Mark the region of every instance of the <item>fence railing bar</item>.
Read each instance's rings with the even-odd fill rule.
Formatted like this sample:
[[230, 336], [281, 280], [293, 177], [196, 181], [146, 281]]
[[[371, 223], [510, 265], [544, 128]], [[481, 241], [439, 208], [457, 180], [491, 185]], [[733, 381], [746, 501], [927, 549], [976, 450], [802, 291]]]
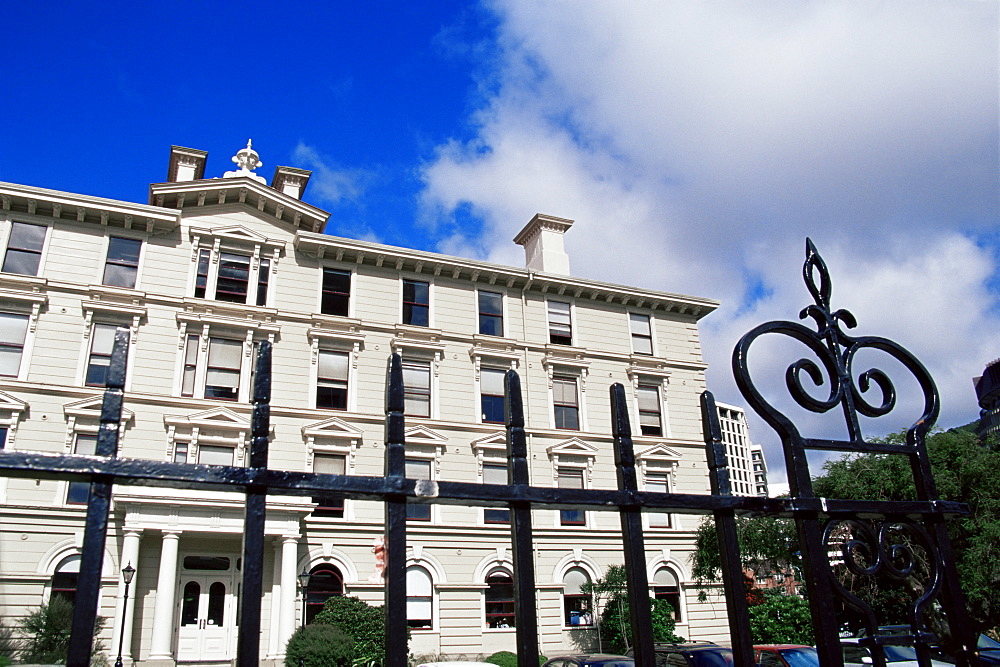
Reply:
[[[254, 485], [246, 488], [243, 552], [243, 583], [239, 602], [241, 610], [236, 664], [240, 667], [256, 667], [259, 662], [260, 640], [260, 616], [263, 591], [263, 582], [267, 487]], [[256, 470], [267, 470], [269, 447], [272, 343], [263, 340], [259, 346], [254, 377], [249, 468]]]
[[510, 502], [521, 500], [553, 509], [585, 509], [589, 511], [618, 511], [619, 505], [638, 504], [645, 511], [667, 511], [680, 514], [705, 515], [720, 509], [730, 509], [739, 514], [765, 514], [788, 518], [798, 515], [849, 516], [915, 518], [940, 516], [946, 519], [969, 514], [968, 505], [952, 501], [860, 501], [840, 499], [806, 498], [718, 497], [706, 494], [660, 493], [643, 491], [627, 494], [619, 490], [530, 487], [515, 489], [509, 486], [461, 482], [438, 481], [439, 496], [434, 498], [416, 495], [416, 481], [405, 479], [391, 484], [383, 477], [376, 477], [251, 469], [242, 467], [164, 462], [125, 458], [108, 459], [89, 455], [62, 455], [44, 452], [0, 450], [0, 475], [11, 478], [88, 481], [95, 476], [113, 477], [115, 485], [243, 492], [248, 485], [267, 486], [269, 496], [307, 496], [338, 493], [354, 499], [381, 500], [387, 495], [400, 493], [407, 496], [410, 502], [501, 507]]
[[[91, 478], [81, 557], [67, 661], [67, 667], [87, 667], [93, 648], [94, 629], [100, 595], [101, 581], [112, 491], [112, 478], [104, 475]], [[129, 335], [128, 329], [120, 327], [116, 329], [103, 400], [97, 442], [94, 452], [102, 457], [117, 457]]]
[[407, 495], [402, 493], [405, 474], [405, 403], [401, 356], [393, 353], [389, 360], [386, 376], [385, 431], [385, 480], [394, 492], [385, 497], [385, 588], [384, 595], [385, 607], [386, 667], [406, 667], [408, 656], [406, 600], [406, 515]]
[[[519, 667], [537, 667], [539, 651], [537, 629], [537, 606], [530, 502], [512, 501], [509, 505], [512, 547], [517, 655]], [[506, 442], [509, 484], [518, 496], [530, 484], [522, 396], [519, 377], [515, 371], [509, 369], [504, 378]]]
[[[654, 641], [652, 631], [651, 611], [641, 510], [637, 504], [620, 507], [620, 516], [631, 625], [634, 659], [638, 667], [653, 667], [655, 663]], [[615, 382], [610, 389], [610, 400], [612, 416], [612, 429], [618, 486], [621, 491], [634, 495], [639, 490], [628, 409], [623, 385]]]
[[[732, 509], [719, 509], [713, 513], [720, 553], [721, 571], [727, 605], [729, 625], [735, 664], [740, 665], [750, 665], [754, 664], [748, 608], [744, 582], [744, 577], [734, 513]], [[713, 496], [730, 496], [732, 492], [725, 445], [723, 441], [717, 408], [712, 393], [707, 390], [701, 394], [702, 424], [705, 437], [710, 486]]]

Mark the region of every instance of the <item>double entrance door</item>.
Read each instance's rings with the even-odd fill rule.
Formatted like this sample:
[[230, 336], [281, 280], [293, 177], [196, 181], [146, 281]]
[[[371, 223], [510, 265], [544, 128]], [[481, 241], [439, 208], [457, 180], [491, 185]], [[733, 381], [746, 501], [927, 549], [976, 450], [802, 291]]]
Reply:
[[235, 565], [236, 559], [228, 557], [188, 555], [183, 558], [180, 576], [177, 661], [224, 661], [232, 658], [236, 624]]

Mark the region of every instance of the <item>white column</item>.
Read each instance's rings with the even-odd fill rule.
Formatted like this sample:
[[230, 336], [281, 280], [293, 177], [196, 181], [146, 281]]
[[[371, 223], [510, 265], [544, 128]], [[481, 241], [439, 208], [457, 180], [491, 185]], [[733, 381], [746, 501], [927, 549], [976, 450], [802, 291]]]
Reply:
[[[138, 585], [138, 578], [134, 578], [128, 590], [128, 602], [123, 619], [122, 610], [124, 601], [125, 587], [124, 581], [119, 571], [119, 590], [117, 598], [113, 636], [112, 654], [115, 654], [119, 649], [124, 661], [131, 660], [130, 652], [133, 628], [136, 589]], [[125, 533], [120, 561], [121, 568], [130, 565], [135, 569], [138, 576], [139, 566], [138, 560], [141, 531], [130, 530]], [[120, 636], [122, 638], [120, 650], [118, 644]], [[121, 632], [124, 625], [124, 634]]]
[[296, 581], [297, 549], [298, 537], [283, 537], [281, 544], [282, 549], [281, 568], [281, 602], [280, 606], [282, 618], [288, 621], [281, 624], [280, 630], [281, 634], [280, 649], [283, 655], [287, 643], [297, 626], [295, 622], [296, 614], [296, 594], [297, 590]]
[[177, 588], [177, 570], [179, 546], [179, 533], [163, 532], [161, 554], [153, 616], [151, 644], [149, 658], [153, 660], [160, 659], [171, 659], [171, 642], [174, 620], [175, 593]]
[[274, 553], [273, 555], [274, 561], [272, 578], [271, 601], [270, 609], [271, 619], [269, 630], [268, 656], [275, 657], [283, 654], [283, 645], [279, 643], [281, 636], [281, 627], [291, 621], [282, 621], [281, 614], [281, 557], [281, 543], [276, 540], [273, 544]]

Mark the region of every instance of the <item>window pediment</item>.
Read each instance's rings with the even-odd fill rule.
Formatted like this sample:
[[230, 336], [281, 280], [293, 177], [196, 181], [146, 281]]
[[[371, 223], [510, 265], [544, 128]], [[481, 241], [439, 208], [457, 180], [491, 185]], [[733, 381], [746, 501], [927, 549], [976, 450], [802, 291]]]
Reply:
[[591, 459], [595, 458], [598, 452], [598, 448], [575, 437], [562, 442], [549, 446], [546, 450], [550, 457], [570, 456], [583, 457]]
[[261, 246], [277, 250], [283, 250], [286, 244], [283, 240], [271, 239], [257, 232], [242, 225], [232, 225], [222, 227], [208, 228], [190, 227], [189, 236], [196, 246], [201, 238], [213, 238], [225, 243], [232, 243], [245, 246]]
[[12, 395], [5, 392], [0, 391], [0, 412], [8, 412], [12, 413], [12, 417], [16, 417], [17, 414], [24, 411], [27, 407], [27, 403], [23, 402]]
[[407, 445], [425, 445], [439, 447], [443, 449], [446, 445], [448, 439], [426, 426], [419, 425], [405, 429], [405, 440]]
[[363, 436], [363, 431], [338, 418], [331, 418], [326, 420], [303, 426], [301, 430], [304, 437], [311, 441], [316, 439], [327, 438], [343, 441], [360, 442]]
[[[70, 418], [79, 419], [81, 418], [88, 419], [100, 420], [102, 409], [103, 399], [103, 395], [96, 396], [64, 404], [63, 409], [64, 415]], [[126, 423], [134, 418], [134, 411], [123, 407], [121, 415], [121, 423]], [[4, 409], [1, 403], [0, 409]]]
[[163, 419], [166, 425], [174, 427], [191, 427], [226, 430], [232, 432], [249, 431], [251, 425], [248, 419], [226, 408], [219, 407], [186, 416], [170, 415], [165, 415]]
[[474, 440], [471, 444], [474, 450], [478, 451], [481, 450], [494, 454], [500, 451], [506, 453], [506, 431], [500, 431], [490, 435]]
[[675, 450], [664, 445], [658, 444], [644, 450], [636, 455], [636, 460], [644, 460], [670, 462], [676, 462], [680, 460], [681, 454]]

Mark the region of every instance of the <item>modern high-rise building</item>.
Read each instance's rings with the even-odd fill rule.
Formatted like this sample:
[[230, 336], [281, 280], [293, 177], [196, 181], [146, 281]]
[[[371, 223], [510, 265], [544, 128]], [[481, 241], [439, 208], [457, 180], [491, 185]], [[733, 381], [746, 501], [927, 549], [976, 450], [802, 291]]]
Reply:
[[[627, 389], [642, 489], [709, 493], [698, 398], [705, 385], [697, 322], [718, 305], [711, 300], [572, 277], [563, 238], [573, 221], [536, 214], [514, 240], [526, 249], [524, 269], [324, 234], [330, 214], [302, 200], [311, 172], [278, 166], [269, 184], [257, 172], [259, 157], [249, 145], [237, 153], [238, 169], [207, 179], [205, 151], [172, 147], [166, 181], [150, 185], [148, 204], [132, 203], [14, 184], [0, 184], [0, 443], [7, 449], [93, 453], [113, 331], [121, 325], [132, 331], [119, 455], [161, 461], [244, 466], [249, 442], [253, 361], [260, 341], [273, 342], [271, 468], [379, 477], [384, 467], [383, 399], [386, 358], [394, 351], [402, 355], [407, 419], [406, 472], [409, 478], [506, 483], [502, 376], [511, 367], [522, 376], [532, 485], [616, 489], [607, 386], [620, 381]], [[115, 655], [121, 631], [125, 661], [142, 665], [219, 665], [235, 656], [244, 496], [235, 493], [115, 486], [99, 613], [109, 618], [103, 642]], [[507, 510], [412, 504], [408, 517], [407, 606], [413, 654], [475, 655], [514, 649], [512, 574]], [[280, 661], [287, 638], [332, 595], [347, 594], [380, 603], [383, 593], [373, 548], [384, 531], [382, 504], [336, 497], [275, 497], [268, 498], [261, 653], [269, 663]], [[55, 595], [74, 598], [88, 487], [79, 482], [0, 479], [0, 615], [16, 620]], [[581, 587], [623, 560], [616, 512], [536, 510], [534, 514], [540, 650], [547, 654], [596, 646], [593, 603]], [[675, 604], [679, 634], [703, 640], [727, 636], [725, 606], [720, 595], [699, 602], [689, 563], [698, 517], [648, 512], [645, 557], [652, 594]], [[733, 461], [746, 460], [747, 477], [733, 478], [741, 493], [755, 493], [744, 421], [733, 416]], [[127, 564], [137, 569], [124, 616], [121, 571]], [[296, 575], [310, 573], [303, 619]]]
[[767, 467], [762, 446], [754, 444], [750, 448], [753, 470], [754, 482], [756, 491], [756, 495], [763, 497], [769, 497], [769, 492], [767, 476]]
[[722, 403], [717, 403], [723, 442], [726, 446], [726, 456], [730, 474], [731, 487], [733, 495], [748, 496], [758, 495], [753, 452], [745, 410], [739, 407]]

